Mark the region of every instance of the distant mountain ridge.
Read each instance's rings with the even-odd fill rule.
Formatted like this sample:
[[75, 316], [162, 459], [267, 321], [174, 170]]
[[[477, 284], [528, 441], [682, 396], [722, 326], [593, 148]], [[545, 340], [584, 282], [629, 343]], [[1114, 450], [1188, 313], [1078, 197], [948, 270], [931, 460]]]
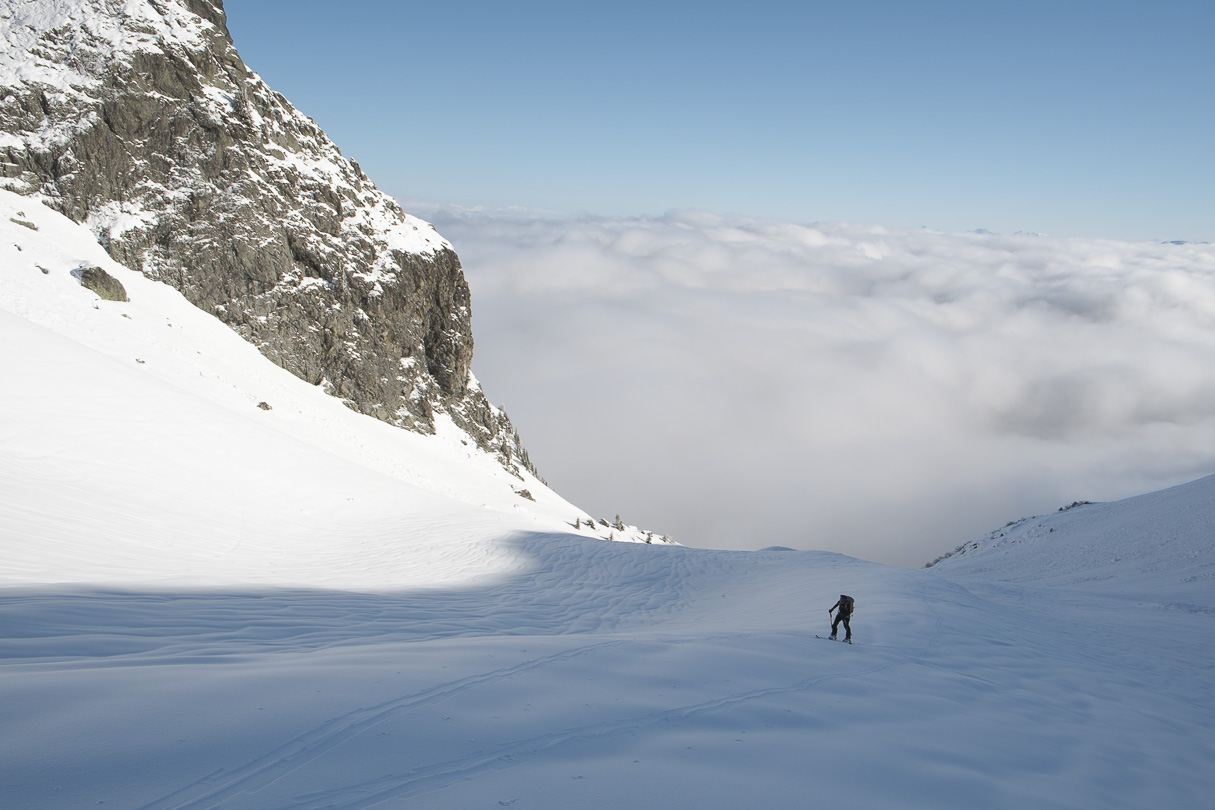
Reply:
[[533, 468], [508, 417], [490, 404], [470, 370], [473, 351], [470, 295], [457, 255], [429, 224], [405, 213], [332, 143], [320, 128], [247, 68], [232, 44], [221, 0], [0, 0], [0, 186], [39, 200], [89, 228], [115, 260], [180, 290], [193, 304], [220, 318], [280, 366], [335, 395], [355, 410], [413, 431], [433, 433], [435, 412], [446, 413], [483, 448], [496, 452], [507, 468]]
[[1180, 485], [1108, 503], [1075, 502], [1052, 513], [1014, 521], [937, 559], [930, 567], [939, 574], [1042, 586], [1081, 587], [1112, 593], [1131, 594], [1210, 614], [1211, 583], [1215, 581], [1215, 474]]

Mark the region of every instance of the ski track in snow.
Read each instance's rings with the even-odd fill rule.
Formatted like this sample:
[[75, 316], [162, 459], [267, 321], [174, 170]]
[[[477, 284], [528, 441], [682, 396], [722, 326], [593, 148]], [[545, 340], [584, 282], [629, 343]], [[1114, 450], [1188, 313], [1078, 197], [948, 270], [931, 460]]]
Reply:
[[[430, 687], [324, 720], [270, 752], [235, 768], [209, 774], [179, 790], [140, 806], [146, 810], [163, 810], [228, 806], [224, 802], [259, 792], [386, 721], [402, 720], [414, 710], [454, 701], [468, 691], [490, 689], [506, 680], [536, 678], [558, 685], [565, 678], [548, 670], [572, 660], [630, 648], [630, 656], [659, 645], [736, 645], [754, 634], [743, 632], [701, 632], [691, 637], [659, 632], [660, 639], [611, 638], [586, 645], [583, 640], [613, 633], [570, 629], [586, 625], [579, 612], [593, 612], [607, 618], [676, 619], [687, 606], [687, 585], [708, 573], [711, 582], [718, 572], [704, 569], [706, 558], [682, 550], [674, 553], [701, 565], [680, 566], [650, 555], [636, 580], [665, 596], [637, 609], [645, 600], [620, 599], [616, 587], [586, 588], [586, 575], [627, 569], [611, 554], [588, 554], [575, 543], [548, 565], [558, 567], [566, 588], [555, 581], [493, 591], [478, 599], [467, 594], [391, 597], [410, 605], [387, 619], [402, 623], [426, 601], [438, 601], [427, 613], [447, 616], [446, 628], [415, 627], [403, 643], [415, 644], [495, 629], [519, 632], [510, 602], [533, 600], [550, 617], [547, 629], [571, 647]], [[511, 768], [568, 746], [619, 735], [633, 735], [771, 698], [803, 692], [832, 680], [853, 678], [904, 664], [902, 655], [885, 655], [878, 659], [843, 659], [843, 667], [793, 681], [721, 694], [691, 703], [677, 703], [657, 711], [628, 712], [523, 738], [501, 740], [489, 751], [478, 749], [461, 756], [413, 768], [400, 775], [382, 775], [272, 805], [258, 803], [258, 807], [309, 807], [360, 808], [436, 791], [477, 774]], [[285, 641], [294, 652], [342, 642], [310, 631], [302, 615], [296, 618], [295, 636], [277, 641], [243, 637], [238, 623], [255, 612], [244, 598], [187, 596], [173, 623], [154, 629], [161, 636], [187, 635], [177, 616], [197, 615], [196, 628], [209, 627], [213, 645], [225, 650], [222, 639], [228, 633], [227, 655], [248, 656], [250, 646], [280, 654]], [[69, 616], [81, 623], [136, 625], [138, 617], [165, 605], [172, 598], [117, 594], [55, 596], [42, 594], [9, 599], [6, 608], [17, 613], [33, 610], [51, 626], [63, 626]], [[288, 614], [313, 612], [350, 644], [401, 644], [400, 634], [369, 632], [368, 622], [349, 620], [366, 612], [369, 601], [385, 605], [387, 597], [356, 597], [356, 605], [343, 604], [352, 596], [260, 597], [282, 606], [300, 598], [312, 608]], [[82, 666], [156, 666], [173, 661], [185, 665], [199, 661], [199, 648], [161, 648], [139, 653], [116, 653], [124, 644], [116, 642], [101, 661], [93, 657]], [[189, 605], [209, 599], [227, 603], [235, 598], [242, 606], [199, 615]], [[565, 606], [543, 605], [545, 598], [563, 590], [588, 598]], [[682, 576], [666, 577], [675, 588], [661, 588], [654, 569], [669, 574], [683, 567]], [[82, 629], [57, 641], [64, 651], [71, 651]], [[454, 601], [471, 602], [471, 611], [449, 611]], [[939, 638], [939, 629], [921, 644], [926, 651]], [[219, 616], [227, 616], [228, 627], [222, 627]], [[805, 634], [787, 633], [795, 642]]]
[[[180, 792], [144, 805], [142, 810], [188, 810], [192, 808], [210, 807], [241, 792], [255, 791], [314, 760], [353, 736], [366, 732], [378, 724], [406, 713], [417, 706], [448, 700], [464, 692], [502, 679], [524, 675], [548, 664], [591, 654], [598, 649], [615, 645], [622, 642], [604, 642], [580, 647], [559, 653], [529, 660], [521, 664], [449, 682], [366, 709], [361, 709], [333, 719], [292, 740], [283, 746], [233, 772], [208, 775]], [[408, 795], [408, 785], [417, 781], [416, 777], [403, 783], [403, 787], [389, 794], [381, 790], [380, 797]], [[381, 799], [355, 804], [330, 806], [371, 806]], [[309, 800], [330, 799], [337, 791], [325, 796], [312, 796]], [[368, 786], [364, 785], [342, 791], [356, 790], [365, 791]], [[207, 790], [202, 796], [191, 796], [199, 790]], [[509, 754], [502, 754], [496, 759], [509, 759]]]
[[[861, 675], [879, 668], [813, 677], [785, 687], [780, 686], [734, 694], [698, 704], [681, 706], [659, 712], [566, 729], [559, 732], [500, 745], [488, 756], [478, 755], [436, 765], [400, 778], [388, 777], [301, 798], [308, 802], [321, 801], [330, 807], [354, 810], [374, 806], [390, 798], [403, 798], [433, 791], [481, 771], [509, 767], [522, 760], [542, 756], [555, 747], [623, 733], [636, 733], [661, 724], [689, 718], [743, 705], [753, 700], [805, 690], [832, 679]], [[340, 800], [352, 794], [359, 797], [348, 800]]]
[[[828, 681], [856, 677], [904, 664], [904, 660], [896, 655], [893, 660], [818, 674], [787, 685], [778, 685], [727, 694], [704, 701], [579, 725], [531, 737], [500, 742], [489, 752], [477, 750], [469, 755], [412, 769], [401, 775], [386, 775], [307, 795], [277, 807], [322, 807], [349, 810], [374, 807], [390, 799], [406, 798], [441, 790], [446, 786], [481, 773], [514, 767], [528, 760], [539, 759], [559, 747], [617, 735], [630, 735], [763, 699], [805, 691]], [[581, 645], [549, 655], [532, 658], [515, 665], [448, 682], [365, 709], [361, 709], [324, 722], [267, 755], [230, 772], [211, 774], [180, 791], [142, 806], [139, 810], [198, 810], [219, 805], [238, 794], [255, 792], [303, 767], [354, 736], [368, 732], [379, 723], [398, 718], [420, 706], [449, 701], [470, 690], [489, 687], [505, 679], [529, 677], [550, 666], [641, 642], [619, 639]], [[662, 644], [717, 643], [735, 641], [750, 634], [732, 633], [663, 639]], [[927, 651], [940, 637], [939, 619], [934, 633], [923, 646]]]

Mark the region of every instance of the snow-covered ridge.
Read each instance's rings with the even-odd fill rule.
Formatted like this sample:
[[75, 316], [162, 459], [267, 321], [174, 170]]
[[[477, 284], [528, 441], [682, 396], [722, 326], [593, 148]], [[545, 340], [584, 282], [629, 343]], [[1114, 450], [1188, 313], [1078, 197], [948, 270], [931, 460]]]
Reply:
[[[238, 65], [239, 59], [227, 41], [227, 31], [188, 9], [180, 0], [151, 3], [146, 0], [5, 0], [0, 7], [0, 40], [8, 45], [0, 54], [0, 88], [36, 87], [51, 106], [74, 104], [89, 106], [101, 100], [106, 76], [120, 68], [136, 69], [139, 55], [181, 56], [201, 62], [207, 49], [221, 50]], [[257, 75], [250, 72], [234, 81], [232, 73], [200, 71], [196, 100], [203, 101], [217, 124], [224, 125], [243, 111], [264, 143], [270, 143], [271, 173], [294, 173], [311, 181], [328, 185], [360, 204], [353, 221], [344, 224], [345, 233], [380, 240], [388, 249], [421, 254], [452, 247], [426, 222], [402, 212], [394, 201], [378, 190], [309, 119], [268, 88]], [[0, 132], [0, 146], [52, 149], [95, 122], [88, 116], [73, 123], [48, 117], [43, 126], [29, 133]], [[127, 230], [152, 224], [138, 200], [111, 204], [89, 218], [93, 229], [103, 240], [121, 237]], [[247, 106], [248, 94], [271, 100], [269, 116]], [[264, 192], [275, 193], [272, 182], [254, 172], [251, 178]], [[381, 264], [369, 278], [377, 282], [385, 268]], [[3, 103], [16, 101], [8, 92]]]
[[[0, 87], [11, 91], [0, 93], [0, 102], [7, 107], [19, 103], [11, 89], [36, 88], [46, 106], [91, 105], [100, 99], [105, 76], [118, 64], [129, 66], [136, 54], [178, 50], [195, 53], [206, 48], [208, 36], [216, 34], [214, 25], [173, 2], [157, 7], [145, 0], [35, 0], [8, 0], [0, 5], [0, 41], [6, 44], [0, 52]], [[96, 124], [95, 113], [75, 121], [46, 119], [42, 126], [23, 134], [0, 130], [0, 147], [52, 149], [65, 143], [68, 139]]]
[[1215, 581], [1215, 474], [1175, 487], [1111, 503], [1076, 502], [1049, 514], [1020, 519], [960, 547], [933, 565], [932, 570], [950, 576], [1064, 587], [1083, 587], [1105, 592], [1133, 594], [1157, 599], [1209, 601]]
[[219, 0], [62, 0], [34, 3], [0, 0], [0, 186], [47, 205], [88, 226], [110, 255], [126, 266], [177, 288], [195, 305], [218, 317], [279, 364], [310, 383], [321, 384], [356, 410], [406, 429], [434, 433], [438, 418], [451, 418], [479, 447], [500, 450], [504, 465], [531, 466], [508, 419], [494, 412], [470, 375], [472, 344], [470, 295], [453, 247], [428, 223], [401, 210], [308, 118], [245, 66], [232, 44]]
[[84, 96], [99, 87], [108, 61], [129, 61], [135, 53], [158, 51], [175, 46], [197, 51], [206, 47], [206, 36], [215, 31], [212, 24], [175, 3], [168, 3], [156, 8], [146, 0], [111, 0], [101, 3], [82, 0], [13, 0], [0, 7], [0, 38], [9, 45], [0, 54], [0, 85], [36, 84], [60, 94]]

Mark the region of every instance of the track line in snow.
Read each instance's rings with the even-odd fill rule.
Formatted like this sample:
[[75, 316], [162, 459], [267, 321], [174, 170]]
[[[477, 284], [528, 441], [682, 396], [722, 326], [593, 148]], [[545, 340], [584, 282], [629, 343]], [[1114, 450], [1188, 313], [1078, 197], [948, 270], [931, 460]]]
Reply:
[[575, 727], [497, 746], [491, 754], [474, 755], [418, 768], [401, 776], [390, 775], [332, 790], [296, 797], [298, 804], [283, 805], [265, 810], [299, 810], [304, 807], [323, 807], [327, 810], [366, 810], [393, 799], [409, 798], [442, 789], [477, 773], [514, 767], [547, 754], [558, 747], [633, 733], [670, 723], [702, 717], [762, 699], [801, 692], [841, 678], [854, 678], [909, 663], [900, 660], [880, 665], [810, 677], [789, 685], [751, 690], [661, 711]]
[[[406, 798], [440, 790], [475, 773], [516, 767], [563, 746], [613, 737], [704, 716], [763, 699], [801, 692], [837, 679], [855, 678], [915, 661], [901, 658], [879, 664], [816, 675], [790, 684], [743, 691], [658, 711], [574, 726], [561, 730], [498, 744], [488, 751], [418, 767], [399, 775], [390, 774], [321, 792], [298, 796], [295, 803], [264, 808], [270, 810], [321, 806], [335, 810], [363, 810], [393, 799]], [[140, 806], [137, 810], [202, 810], [224, 806], [225, 801], [260, 790], [309, 764], [338, 746], [380, 724], [418, 709], [509, 678], [523, 676], [549, 665], [570, 661], [629, 643], [622, 640], [613, 640], [535, 658], [516, 665], [460, 679], [368, 708], [335, 717], [238, 769], [210, 774], [169, 795]], [[728, 633], [694, 639], [674, 638], [658, 642], [664, 646], [754, 638], [753, 634]]]
[[273, 751], [234, 770], [210, 774], [174, 793], [140, 806], [139, 810], [201, 810], [240, 793], [258, 790], [303, 766], [349, 739], [379, 724], [406, 713], [419, 706], [437, 703], [473, 689], [529, 672], [549, 664], [575, 659], [624, 643], [620, 641], [606, 641], [531, 659], [516, 665], [452, 681], [371, 707], [359, 709], [334, 718], [291, 740]]

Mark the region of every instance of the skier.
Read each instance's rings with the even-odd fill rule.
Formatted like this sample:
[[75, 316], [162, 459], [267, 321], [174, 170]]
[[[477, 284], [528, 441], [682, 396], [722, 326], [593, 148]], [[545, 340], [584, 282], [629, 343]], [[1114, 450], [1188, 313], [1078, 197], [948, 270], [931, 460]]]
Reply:
[[851, 642], [850, 618], [854, 608], [855, 601], [852, 597], [841, 594], [839, 599], [836, 604], [829, 609], [829, 615], [838, 608], [838, 612], [835, 617], [832, 625], [830, 639], [836, 640], [838, 624], [842, 621], [846, 631], [846, 636], [845, 641]]

